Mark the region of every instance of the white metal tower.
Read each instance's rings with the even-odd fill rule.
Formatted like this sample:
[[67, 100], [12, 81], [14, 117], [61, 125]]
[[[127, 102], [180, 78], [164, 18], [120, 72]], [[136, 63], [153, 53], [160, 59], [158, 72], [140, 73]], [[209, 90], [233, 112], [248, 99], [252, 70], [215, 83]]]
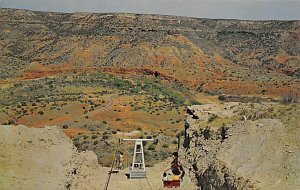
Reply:
[[133, 158], [132, 164], [130, 168], [129, 174], [129, 178], [146, 178], [146, 169], [144, 157], [143, 142], [144, 141], [152, 141], [155, 139], [123, 139], [123, 141], [135, 141], [135, 144]]

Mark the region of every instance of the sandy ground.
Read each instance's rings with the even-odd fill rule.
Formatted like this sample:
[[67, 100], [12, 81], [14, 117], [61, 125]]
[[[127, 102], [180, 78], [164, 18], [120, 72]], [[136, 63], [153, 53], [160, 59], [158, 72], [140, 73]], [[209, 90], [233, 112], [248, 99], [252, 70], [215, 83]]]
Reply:
[[67, 166], [72, 158], [75, 151], [74, 147], [61, 131], [57, 128], [52, 128], [31, 129], [24, 126], [0, 126], [0, 167], [0, 189], [63, 189], [68, 179], [67, 175], [69, 171]]
[[287, 142], [287, 135], [282, 123], [278, 120], [266, 119], [254, 121], [248, 121], [244, 123], [236, 124], [232, 130], [232, 138], [223, 144], [222, 149], [218, 154], [220, 160], [224, 161], [231, 170], [236, 172], [237, 175], [242, 176], [246, 179], [250, 179], [254, 183], [256, 187], [260, 187], [262, 189], [298, 189], [300, 184], [296, 182], [298, 173], [295, 171], [299, 169], [299, 167], [295, 162], [296, 150], [291, 149]]
[[[118, 174], [112, 174], [111, 177], [108, 189], [113, 190], [125, 189], [136, 190], [158, 190], [167, 189], [169, 188], [164, 188], [162, 182], [162, 175], [164, 171], [165, 170], [169, 167], [171, 160], [172, 159], [168, 159], [167, 161], [156, 165], [153, 167], [147, 168], [147, 178], [145, 179], [127, 179], [125, 173], [128, 173], [128, 168], [125, 169]], [[189, 176], [188, 172], [186, 171], [187, 173], [184, 178], [184, 179], [181, 183], [181, 187], [175, 189], [180, 189], [191, 190], [196, 189], [195, 183], [191, 181], [191, 179]], [[103, 168], [106, 174], [108, 172], [107, 168]], [[103, 179], [102, 184], [105, 184], [106, 179], [107, 178]]]
[[[18, 126], [0, 126], [0, 190], [7, 190], [22, 189], [26, 190], [39, 189], [48, 190], [53, 189], [57, 190], [64, 189], [96, 189], [94, 190], [103, 189], [108, 175], [109, 168], [101, 167], [98, 163], [96, 155], [92, 151], [78, 153], [71, 140], [57, 127], [34, 128], [30, 128], [20, 125]], [[132, 190], [163, 189], [162, 178], [163, 171], [168, 168], [171, 160], [168, 160], [148, 169], [147, 179], [140, 179], [128, 180], [125, 174], [129, 169], [125, 169], [118, 174], [112, 174], [108, 190], [124, 190], [128, 189]], [[196, 189], [196, 187], [187, 174], [179, 189]]]

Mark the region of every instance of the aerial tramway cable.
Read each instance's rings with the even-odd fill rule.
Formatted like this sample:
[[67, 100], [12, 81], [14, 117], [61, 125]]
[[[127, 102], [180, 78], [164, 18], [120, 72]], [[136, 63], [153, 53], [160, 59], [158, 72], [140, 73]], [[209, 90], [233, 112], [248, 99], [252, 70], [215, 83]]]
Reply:
[[[196, 173], [195, 171], [191, 171], [190, 169], [191, 168], [186, 166], [182, 163], [180, 163], [183, 167], [189, 170], [189, 172]], [[166, 152], [170, 153], [170, 151], [164, 147], [162, 145], [160, 142], [161, 141], [158, 141], [159, 143], [163, 148]], [[179, 147], [181, 146], [178, 146], [178, 154], [179, 152]], [[179, 158], [179, 155], [178, 156]]]
[[113, 158], [110, 171], [109, 172], [107, 180], [105, 185], [104, 190], [107, 190], [108, 189], [109, 181], [110, 183], [111, 174], [113, 173], [113, 169], [116, 158], [117, 153], [119, 150], [120, 142], [120, 138], [119, 141], [117, 145], [117, 149], [116, 147], [115, 151], [113, 155]]
[[[111, 178], [111, 175], [113, 172], [114, 167], [116, 159], [116, 156], [120, 150], [121, 143], [121, 139], [120, 138], [116, 148], [114, 152], [113, 159], [111, 165], [111, 166], [107, 179], [104, 189], [104, 190], [108, 190], [109, 183]], [[130, 167], [129, 168], [128, 149], [128, 142], [126, 142], [127, 148], [126, 146], [127, 152], [127, 165], [129, 169]], [[167, 153], [170, 153], [170, 151], [161, 144], [160, 141], [158, 141], [159, 143]], [[152, 190], [152, 188], [146, 176], [146, 179], [147, 183], [151, 190]], [[183, 166], [187, 168], [187, 167], [183, 165]], [[129, 139], [132, 140], [134, 139]], [[124, 140], [126, 140], [125, 138]], [[178, 150], [179, 152], [179, 149]]]

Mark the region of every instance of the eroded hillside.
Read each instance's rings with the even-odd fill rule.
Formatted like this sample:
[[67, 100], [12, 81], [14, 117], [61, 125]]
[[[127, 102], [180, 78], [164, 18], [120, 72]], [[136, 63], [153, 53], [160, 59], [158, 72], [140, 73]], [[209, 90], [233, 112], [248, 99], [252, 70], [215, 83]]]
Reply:
[[99, 172], [101, 168], [98, 164], [96, 155], [92, 152], [78, 153], [72, 142], [61, 130], [56, 127], [48, 127], [39, 129], [29, 128], [25, 126], [4, 126], [0, 125], [0, 133], [1, 137], [0, 142], [1, 147], [0, 154], [0, 189], [8, 190], [9, 189], [83, 189], [87, 186], [92, 189], [97, 189], [102, 185], [99, 179], [104, 176]]
[[[192, 106], [188, 108], [188, 112], [187, 121], [185, 125], [185, 140], [183, 153], [186, 162], [193, 172], [199, 186], [204, 190], [213, 189], [297, 189], [300, 187], [299, 174], [300, 176], [299, 159], [299, 132], [299, 105], [285, 106], [267, 103], [263, 104], [226, 103], [221, 105], [210, 105]], [[289, 109], [287, 112], [279, 111], [282, 109]]]
[[[299, 21], [249, 21], [202, 19], [170, 16], [125, 14], [59, 13], [36, 12], [24, 10], [0, 9], [0, 123], [2, 132], [7, 130], [7, 125], [23, 124], [30, 127], [41, 128], [48, 125], [57, 125], [70, 137], [80, 152], [90, 150], [96, 153], [99, 163], [106, 167], [110, 165], [113, 151], [119, 138], [156, 138], [164, 143], [157, 145], [149, 144], [145, 145], [147, 165], [151, 166], [166, 159], [172, 151], [176, 149], [178, 142], [176, 136], [183, 133], [184, 122], [186, 125], [185, 142], [187, 165], [193, 169], [190, 173], [203, 189], [212, 185], [219, 187], [225, 185], [231, 187], [266, 187], [277, 179], [274, 187], [294, 187], [297, 171], [292, 170], [295, 155], [300, 155], [295, 151], [299, 146], [296, 141], [298, 132], [299, 104], [296, 104], [299, 93], [300, 30]], [[240, 154], [245, 155], [240, 161], [262, 172], [265, 168], [257, 165], [261, 158], [270, 153], [277, 155], [279, 163], [288, 158], [289, 163], [273, 168], [266, 162], [266, 169], [275, 174], [269, 180], [259, 181], [260, 174], [235, 164]], [[217, 110], [212, 111], [209, 105], [203, 105], [204, 111], [193, 116], [185, 122], [185, 108], [191, 104], [213, 103]], [[283, 148], [275, 151], [258, 154], [250, 147], [246, 153], [241, 149], [251, 143], [254, 147], [272, 149], [276, 146]], [[20, 150], [25, 152], [27, 145], [33, 143], [27, 137], [20, 141]], [[77, 151], [68, 143], [69, 150], [63, 155], [69, 159]], [[235, 101], [248, 102], [247, 104], [230, 103], [228, 108], [219, 100], [229, 102]], [[204, 163], [191, 160], [198, 157], [204, 158], [208, 155], [209, 160]], [[16, 137], [7, 139], [3, 143], [14, 145]], [[64, 176], [58, 189], [66, 184]], [[36, 149], [41, 149], [40, 144], [44, 143], [42, 137]], [[253, 153], [256, 160], [252, 162], [250, 156]], [[267, 141], [271, 139], [279, 139], [279, 142]], [[10, 179], [14, 179], [14, 174], [8, 174]], [[285, 104], [279, 104], [279, 97]], [[70, 168], [62, 168], [64, 173]], [[48, 157], [44, 151], [41, 156]], [[188, 114], [194, 115], [189, 108]], [[23, 179], [17, 175], [18, 181]], [[25, 167], [24, 171], [31, 170]], [[49, 179], [46, 175], [45, 181]]]
[[213, 94], [225, 93], [230, 94], [254, 94], [278, 96], [290, 92], [299, 94], [299, 42], [300, 36], [299, 21], [247, 21], [202, 19], [168, 16], [125, 14], [107, 14], [77, 13], [71, 14], [36, 12], [21, 10], [1, 9], [0, 46], [1, 82], [4, 83], [13, 78], [24, 79], [36, 78], [64, 73], [101, 71], [132, 76], [139, 74], [153, 76], [198, 90]]

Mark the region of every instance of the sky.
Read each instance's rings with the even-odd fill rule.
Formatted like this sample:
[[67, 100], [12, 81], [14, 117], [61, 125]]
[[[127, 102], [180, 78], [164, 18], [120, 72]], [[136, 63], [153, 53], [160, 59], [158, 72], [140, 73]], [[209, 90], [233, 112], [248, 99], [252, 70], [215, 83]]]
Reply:
[[248, 20], [300, 20], [300, 0], [0, 0], [0, 8], [11, 8], [35, 10], [40, 11], [63, 12], [83, 12], [108, 13], [116, 12], [148, 14], [176, 15], [203, 18], [235, 19]]

